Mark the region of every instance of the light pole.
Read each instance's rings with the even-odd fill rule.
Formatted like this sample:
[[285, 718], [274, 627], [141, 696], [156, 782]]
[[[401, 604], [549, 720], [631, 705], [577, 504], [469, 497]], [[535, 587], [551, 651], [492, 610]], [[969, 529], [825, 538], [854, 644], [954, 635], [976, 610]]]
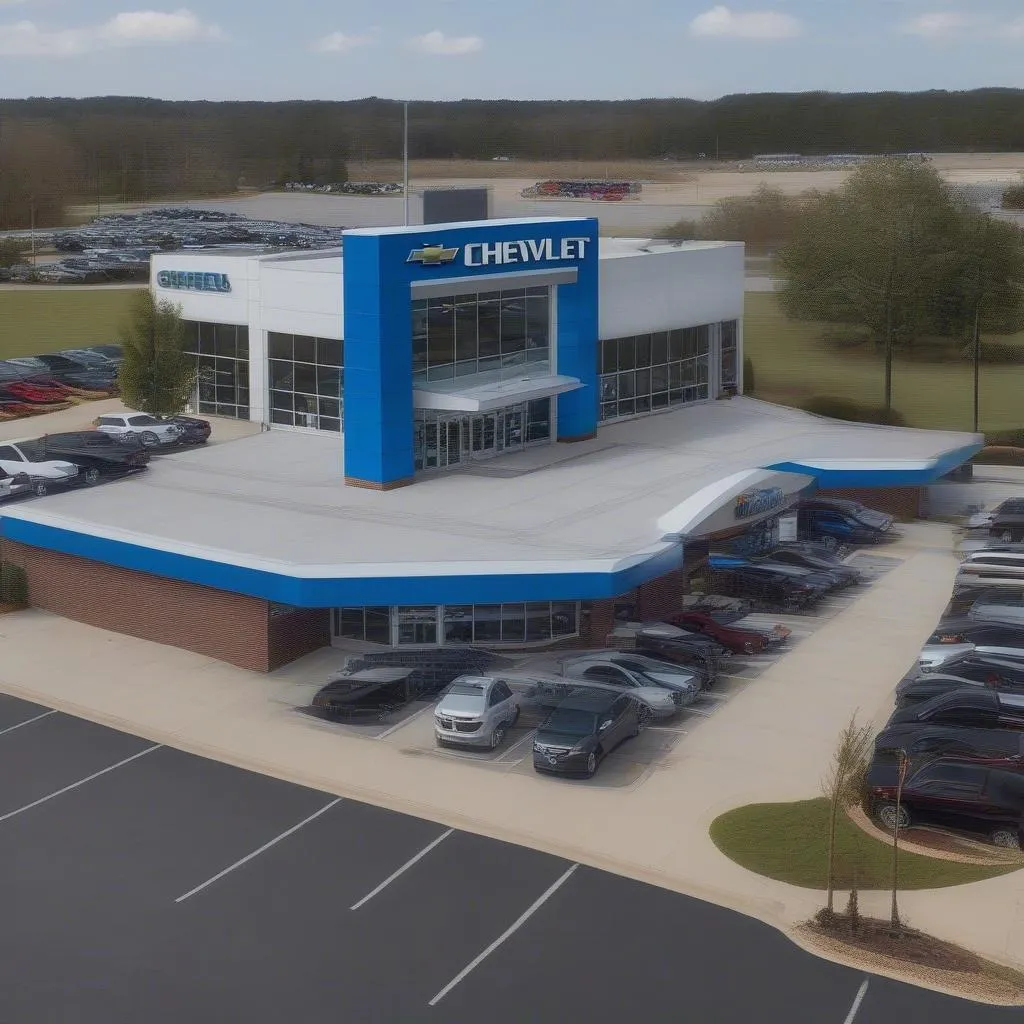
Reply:
[[906, 774], [908, 761], [906, 752], [901, 749], [896, 752], [898, 767], [896, 805], [893, 826], [892, 883], [890, 926], [894, 933], [899, 933], [901, 926], [898, 910], [897, 900], [898, 882], [898, 836], [900, 825], [902, 792]]
[[403, 194], [404, 216], [404, 226], [409, 226], [410, 203], [409, 196], [409, 103], [406, 99], [403, 104]]

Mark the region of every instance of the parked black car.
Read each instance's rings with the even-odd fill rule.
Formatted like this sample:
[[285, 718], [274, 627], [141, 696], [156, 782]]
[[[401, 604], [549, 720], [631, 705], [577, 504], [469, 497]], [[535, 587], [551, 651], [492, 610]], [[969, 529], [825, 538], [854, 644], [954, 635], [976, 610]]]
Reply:
[[811, 570], [827, 572], [838, 577], [845, 586], [864, 583], [865, 577], [863, 573], [834, 556], [826, 557], [813, 553], [802, 546], [786, 546], [777, 548], [762, 559], [756, 560], [761, 564], [783, 564]]
[[939, 695], [968, 687], [988, 688], [1003, 693], [1015, 693], [1024, 695], [1024, 674], [1012, 668], [996, 673], [995, 668], [944, 666], [942, 671], [925, 673], [910, 679], [903, 680], [896, 688], [896, 708], [902, 708], [921, 703]]
[[820, 599], [824, 591], [805, 580], [780, 575], [762, 567], [740, 565], [712, 570], [712, 586], [717, 593], [744, 598], [764, 608], [800, 611]]
[[[1008, 656], [998, 652], [991, 652], [976, 647], [948, 659], [935, 669], [923, 668], [918, 671], [916, 678], [925, 681], [934, 674], [953, 675], [997, 689], [1012, 689], [1017, 687], [1024, 691], [1024, 650], [1019, 658], [1012, 653]], [[897, 694], [904, 684], [897, 687]]]
[[872, 765], [867, 778], [873, 813], [883, 827], [890, 831], [918, 823], [936, 825], [973, 835], [983, 835], [999, 847], [1020, 848], [1024, 835], [1024, 772], [1001, 761], [978, 761], [949, 757], [938, 757], [920, 766], [912, 766], [905, 779], [898, 808], [896, 778], [889, 764]]
[[211, 425], [208, 421], [194, 417], [182, 415], [167, 417], [170, 422], [175, 423], [182, 428], [183, 432], [178, 440], [178, 445], [198, 445], [207, 443], [211, 433]]
[[595, 693], [571, 695], [549, 714], [536, 732], [533, 747], [533, 762], [536, 772], [592, 777], [603, 759], [620, 743], [639, 734], [641, 722], [637, 703], [626, 694]]
[[842, 571], [846, 567], [830, 566], [826, 568], [792, 564], [775, 559], [770, 555], [751, 560], [751, 564], [768, 569], [778, 574], [808, 581], [826, 591], [842, 589], [858, 581], [860, 575], [853, 570]]
[[989, 534], [1003, 542], [1017, 542], [1024, 541], [1024, 499], [1018, 498], [1011, 498], [1000, 503], [992, 512], [989, 527]]
[[49, 353], [30, 357], [21, 357], [13, 358], [8, 362], [24, 366], [30, 372], [51, 378], [66, 386], [85, 390], [108, 391], [116, 390], [116, 371], [112, 369], [90, 367], [83, 363], [58, 354]]
[[[91, 478], [94, 472], [102, 476], [113, 476], [122, 475], [145, 468], [150, 459], [149, 453], [140, 444], [123, 440], [99, 431], [81, 431], [46, 435], [38, 440], [47, 459], [62, 459], [76, 464]], [[85, 482], [95, 482], [88, 478]]]
[[978, 620], [962, 616], [942, 619], [927, 641], [927, 645], [947, 645], [972, 644], [979, 646], [988, 646], [1024, 649], [1024, 625]]
[[866, 507], [856, 502], [833, 499], [803, 499], [798, 506], [798, 536], [802, 539], [817, 541], [831, 547], [842, 545], [868, 545], [880, 543], [894, 536], [892, 532], [893, 519], [889, 515]]
[[395, 712], [413, 701], [421, 688], [417, 679], [418, 670], [410, 667], [389, 666], [364, 669], [335, 678], [317, 692], [313, 698], [311, 708], [318, 715], [339, 720], [379, 720]]
[[1024, 765], [1024, 732], [999, 729], [981, 729], [910, 723], [887, 727], [877, 735], [874, 743], [876, 755], [893, 757], [899, 750], [912, 760], [941, 755], [950, 755], [970, 757], [1019, 758]]
[[962, 688], [937, 695], [923, 702], [895, 710], [888, 720], [887, 727], [905, 724], [923, 723], [967, 728], [1006, 729], [1024, 730], [1024, 698], [1010, 694], [1005, 695], [984, 687], [966, 686]]

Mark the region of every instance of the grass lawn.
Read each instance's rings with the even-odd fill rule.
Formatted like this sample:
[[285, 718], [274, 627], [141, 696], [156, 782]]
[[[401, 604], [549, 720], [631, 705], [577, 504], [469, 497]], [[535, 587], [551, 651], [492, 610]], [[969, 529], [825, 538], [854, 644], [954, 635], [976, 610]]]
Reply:
[[0, 287], [0, 359], [87, 345], [115, 342], [119, 328], [139, 290], [134, 288], [75, 288], [63, 289], [59, 287], [23, 288]]
[[[711, 825], [710, 836], [718, 848], [733, 861], [758, 874], [805, 888], [824, 890], [828, 839], [828, 802], [822, 798], [789, 803], [747, 805], [722, 814]], [[864, 889], [885, 889], [891, 884], [891, 846], [868, 835], [841, 814], [837, 823], [836, 848], [836, 885], [840, 888], [848, 886], [856, 869], [860, 887]], [[907, 890], [945, 887], [977, 881], [1017, 870], [1015, 866], [966, 864], [901, 852], [899, 859], [900, 887]]]
[[[773, 293], [747, 293], [745, 301], [744, 350], [754, 364], [756, 396], [786, 405], [816, 395], [839, 397], [878, 406], [884, 402], [884, 365], [882, 355], [860, 350], [841, 352], [828, 349], [820, 341], [823, 325], [789, 320], [782, 312]], [[911, 426], [970, 431], [972, 424], [972, 375], [970, 363], [924, 363], [895, 359], [893, 375], [893, 404]], [[1010, 430], [1024, 427], [1024, 334], [999, 341], [1021, 342], [1021, 365], [982, 365], [981, 372], [980, 405], [982, 431]]]

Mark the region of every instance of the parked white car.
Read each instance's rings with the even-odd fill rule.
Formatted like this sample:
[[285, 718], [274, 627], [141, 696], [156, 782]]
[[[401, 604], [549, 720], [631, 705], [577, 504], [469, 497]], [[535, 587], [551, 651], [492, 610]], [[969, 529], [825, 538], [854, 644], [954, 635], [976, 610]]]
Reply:
[[[0, 468], [10, 475], [27, 474], [31, 482], [32, 489], [37, 496], [42, 496], [55, 488], [70, 486], [79, 482], [79, 467], [68, 461], [46, 459], [44, 450], [36, 439], [22, 439], [0, 443]], [[92, 484], [98, 481], [99, 474], [92, 469], [93, 479], [87, 470], [83, 475], [83, 482]]]
[[0, 468], [0, 501], [27, 495], [31, 492], [31, 481], [23, 474], [11, 475]]
[[470, 676], [466, 675], [458, 678], [453, 682], [436, 707], [434, 712], [436, 741], [438, 746], [454, 744], [496, 749], [502, 742], [508, 729], [517, 722], [520, 712], [519, 699], [507, 683], [501, 678]]
[[179, 424], [159, 419], [147, 414], [135, 412], [128, 412], [117, 414], [105, 414], [93, 421], [97, 430], [119, 437], [135, 436], [144, 446], [171, 445], [177, 443], [183, 433], [183, 429]]

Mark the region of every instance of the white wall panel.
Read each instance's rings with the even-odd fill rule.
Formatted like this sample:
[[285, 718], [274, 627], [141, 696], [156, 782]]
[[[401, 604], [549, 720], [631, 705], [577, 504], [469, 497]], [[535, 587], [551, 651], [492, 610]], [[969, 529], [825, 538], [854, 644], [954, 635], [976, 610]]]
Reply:
[[272, 263], [264, 263], [261, 269], [260, 286], [262, 302], [262, 325], [265, 330], [337, 339], [342, 337], [343, 312], [341, 275], [336, 273], [275, 268]]
[[607, 258], [600, 261], [600, 301], [599, 322], [600, 338], [605, 339], [742, 318], [744, 294], [744, 249], [741, 243]]
[[[232, 324], [247, 324], [249, 320], [249, 281], [257, 276], [259, 265], [257, 259], [234, 256], [219, 256], [202, 252], [179, 252], [154, 255], [151, 260], [151, 288], [157, 300], [168, 300], [181, 307], [183, 319]], [[230, 293], [198, 291], [158, 287], [157, 276], [161, 270], [226, 274], [232, 287]]]

